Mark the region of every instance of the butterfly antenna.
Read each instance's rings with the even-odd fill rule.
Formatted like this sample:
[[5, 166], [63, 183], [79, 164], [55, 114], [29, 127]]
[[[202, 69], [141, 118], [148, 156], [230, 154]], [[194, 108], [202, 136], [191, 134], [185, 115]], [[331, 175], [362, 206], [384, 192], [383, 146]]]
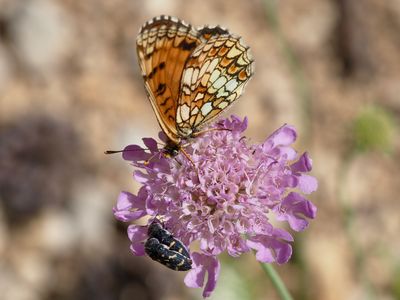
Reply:
[[151, 150], [147, 148], [138, 148], [136, 149], [130, 149], [114, 150], [108, 150], [104, 151], [104, 154], [113, 154], [125, 152], [141, 151], [145, 150], [146, 151]]
[[121, 153], [125, 151], [123, 150], [107, 150], [103, 152], [105, 153], [103, 154], [109, 155], [107, 154], [112, 154]]

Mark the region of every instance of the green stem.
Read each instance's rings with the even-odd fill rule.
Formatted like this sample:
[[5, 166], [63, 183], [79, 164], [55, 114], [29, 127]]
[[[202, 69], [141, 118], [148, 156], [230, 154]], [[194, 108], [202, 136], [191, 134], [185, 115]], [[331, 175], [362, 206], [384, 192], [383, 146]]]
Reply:
[[279, 275], [276, 271], [271, 264], [261, 263], [260, 264], [263, 269], [270, 279], [275, 288], [279, 295], [282, 300], [293, 300], [293, 299], [289, 292], [284, 283], [281, 279]]

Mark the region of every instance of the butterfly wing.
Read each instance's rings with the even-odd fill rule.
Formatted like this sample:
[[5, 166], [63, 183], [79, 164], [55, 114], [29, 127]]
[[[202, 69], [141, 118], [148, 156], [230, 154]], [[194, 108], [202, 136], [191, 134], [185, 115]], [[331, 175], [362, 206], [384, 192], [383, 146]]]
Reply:
[[137, 50], [139, 63], [145, 83], [145, 87], [158, 121], [162, 129], [170, 140], [178, 144], [180, 139], [176, 124], [176, 112], [178, 101], [181, 77], [187, 60], [195, 48], [202, 43], [198, 32], [192, 26], [170, 16], [161, 16], [153, 19], [144, 24], [141, 29], [137, 38]]
[[[230, 34], [221, 32], [222, 33], [211, 36], [208, 40], [200, 44], [196, 48], [187, 60], [182, 76], [176, 120], [179, 134], [187, 136], [199, 129], [203, 125], [212, 120], [239, 98], [243, 91], [243, 89], [253, 73], [253, 62], [249, 53], [249, 48], [244, 45], [240, 38]], [[213, 31], [206, 28], [202, 30]]]

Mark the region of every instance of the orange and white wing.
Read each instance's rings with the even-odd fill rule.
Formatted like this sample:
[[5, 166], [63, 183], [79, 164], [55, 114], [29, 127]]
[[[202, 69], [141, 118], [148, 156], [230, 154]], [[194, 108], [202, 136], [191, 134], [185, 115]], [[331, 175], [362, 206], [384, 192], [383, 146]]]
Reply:
[[176, 124], [176, 112], [178, 101], [181, 77], [187, 60], [197, 46], [201, 44], [201, 40], [198, 32], [192, 26], [170, 16], [159, 16], [145, 23], [142, 27], [137, 38], [137, 50], [139, 63], [145, 83], [145, 87], [158, 121], [163, 131], [173, 142], [178, 143], [180, 139]]
[[245, 86], [253, 73], [253, 61], [251, 58], [248, 47], [244, 45], [240, 38], [227, 33], [213, 37], [197, 46], [186, 62], [181, 81], [179, 100], [176, 119], [178, 130], [182, 135], [197, 131], [202, 125], [212, 120], [239, 98], [242, 93]]

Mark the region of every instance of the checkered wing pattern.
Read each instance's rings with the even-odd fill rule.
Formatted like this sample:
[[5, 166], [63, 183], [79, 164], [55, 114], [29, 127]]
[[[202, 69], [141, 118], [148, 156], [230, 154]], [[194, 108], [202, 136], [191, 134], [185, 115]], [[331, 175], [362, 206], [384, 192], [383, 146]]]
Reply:
[[146, 90], [160, 126], [164, 132], [172, 142], [178, 145], [182, 139], [188, 138], [203, 125], [214, 118], [231, 104], [239, 97], [252, 74], [252, 61], [248, 51], [248, 47], [244, 46], [239, 37], [231, 35], [227, 30], [220, 27], [205, 27], [196, 29], [180, 20], [169, 16], [159, 16], [145, 23], [142, 27], [137, 38], [137, 50], [139, 63], [141, 68]]
[[183, 134], [192, 132], [213, 119], [239, 98], [243, 91], [244, 86], [248, 81], [253, 73], [253, 62], [249, 54], [248, 47], [244, 46], [240, 38], [227, 33], [217, 36], [211, 38], [197, 47], [190, 56], [186, 63], [182, 77], [176, 117], [179, 132]]
[[137, 48], [138, 58], [144, 80], [147, 93], [160, 125], [170, 139], [177, 142], [179, 138], [176, 125], [176, 111], [178, 102], [180, 82], [186, 61], [195, 48], [202, 42], [197, 36], [197, 32], [191, 26], [171, 17], [159, 17], [151, 20], [143, 25], [137, 38]]

